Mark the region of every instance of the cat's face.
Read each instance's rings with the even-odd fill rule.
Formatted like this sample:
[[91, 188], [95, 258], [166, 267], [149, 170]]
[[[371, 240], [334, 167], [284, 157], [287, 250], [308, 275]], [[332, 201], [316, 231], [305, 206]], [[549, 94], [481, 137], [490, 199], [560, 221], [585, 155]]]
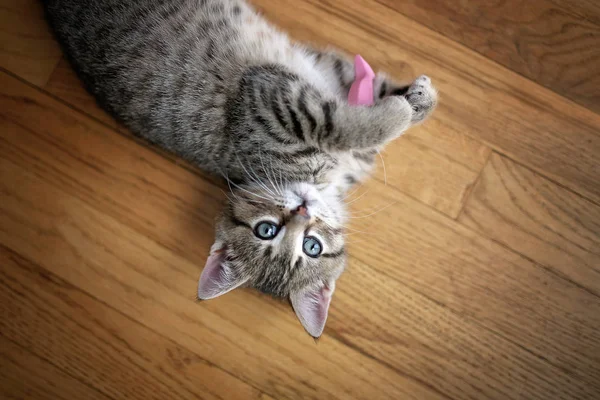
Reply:
[[310, 334], [316, 338], [322, 333], [336, 280], [343, 271], [346, 257], [344, 248], [343, 221], [343, 203], [335, 192], [320, 190], [310, 184], [291, 184], [284, 187], [271, 187], [245, 186], [234, 189], [227, 206], [217, 224], [216, 240], [199, 283], [198, 296], [202, 299], [214, 298], [240, 286], [250, 286], [269, 294], [280, 297], [289, 297], [300, 320]]

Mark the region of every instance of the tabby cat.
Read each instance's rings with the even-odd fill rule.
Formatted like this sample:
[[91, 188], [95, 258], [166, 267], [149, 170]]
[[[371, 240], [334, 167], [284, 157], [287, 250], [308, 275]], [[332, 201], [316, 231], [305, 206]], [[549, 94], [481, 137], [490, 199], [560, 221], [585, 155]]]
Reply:
[[376, 75], [373, 107], [349, 106], [347, 96], [355, 75], [351, 61], [334, 51], [321, 51], [293, 42], [267, 22], [243, 0], [44, 0], [47, 16], [65, 52], [82, 81], [104, 109], [138, 135], [193, 162], [204, 169], [225, 177], [231, 189], [229, 200], [217, 222], [216, 238], [198, 284], [199, 299], [212, 299], [241, 286], [250, 286], [277, 297], [288, 297], [305, 330], [315, 338], [322, 334], [336, 280], [344, 269], [346, 257], [343, 231], [345, 220], [344, 192], [368, 175], [378, 151], [412, 125], [425, 119], [436, 105], [436, 93], [429, 78], [421, 76], [408, 86], [397, 85], [382, 74]]

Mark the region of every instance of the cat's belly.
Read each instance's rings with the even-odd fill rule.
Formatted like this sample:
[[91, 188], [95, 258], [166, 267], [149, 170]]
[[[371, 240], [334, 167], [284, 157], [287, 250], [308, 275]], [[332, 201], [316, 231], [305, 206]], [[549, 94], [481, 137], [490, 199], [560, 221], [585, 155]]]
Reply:
[[342, 152], [332, 155], [335, 160], [335, 166], [328, 171], [322, 179], [338, 187], [341, 192], [345, 192], [355, 184], [361, 182], [369, 176], [373, 168], [375, 151], [370, 150], [362, 152]]

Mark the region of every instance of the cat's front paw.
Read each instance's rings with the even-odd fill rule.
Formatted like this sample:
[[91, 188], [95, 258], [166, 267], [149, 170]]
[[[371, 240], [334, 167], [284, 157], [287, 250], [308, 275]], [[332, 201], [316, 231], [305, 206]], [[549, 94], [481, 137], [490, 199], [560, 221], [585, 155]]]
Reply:
[[437, 91], [433, 86], [430, 78], [424, 75], [420, 75], [409, 87], [404, 96], [412, 108], [412, 117], [411, 122], [416, 123], [420, 122], [427, 118], [434, 109], [437, 104]]

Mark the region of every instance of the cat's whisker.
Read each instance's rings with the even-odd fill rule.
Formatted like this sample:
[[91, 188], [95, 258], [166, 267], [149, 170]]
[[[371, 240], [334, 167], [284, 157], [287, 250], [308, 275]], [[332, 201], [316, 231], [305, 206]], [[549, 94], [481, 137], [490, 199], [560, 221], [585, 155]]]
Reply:
[[229, 182], [232, 184], [237, 188], [253, 196], [261, 198], [270, 202], [274, 201], [273, 200], [273, 198], [271, 198], [265, 197], [253, 192], [246, 189], [240, 186], [233, 182]]
[[[358, 234], [363, 235], [377, 235], [377, 233], [373, 231], [365, 230], [358, 230], [349, 228], [345, 227], [347, 228], [343, 228], [344, 233], [342, 233], [343, 238], [344, 237], [349, 237], [349, 236]], [[346, 231], [350, 231], [351, 232], [346, 232]]]
[[353, 232], [342, 234], [342, 236], [347, 237], [352, 235], [361, 234], [373, 234], [373, 232], [367, 231], [357, 231]]
[[245, 201], [249, 203], [262, 204], [270, 204], [264, 201], [248, 199], [249, 198], [244, 198]]
[[250, 165], [249, 168], [253, 171], [254, 177], [252, 176], [246, 167], [241, 161], [238, 155], [237, 150], [235, 153], [238, 162], [245, 172], [250, 179], [250, 180], [254, 182], [260, 187], [264, 189], [272, 196], [275, 196], [275, 193], [272, 191], [262, 182], [260, 180]]
[[[264, 170], [267, 177], [273, 187], [280, 196], [283, 196], [283, 191], [281, 187], [279, 185], [276, 178], [274, 169], [273, 168], [273, 163], [271, 163], [268, 170], [263, 161], [262, 153], [259, 153], [259, 157]], [[269, 173], [269, 169], [271, 173], [270, 175]]]
[[340, 227], [339, 221], [336, 215], [322, 213], [322, 214], [319, 215], [319, 217], [323, 222], [332, 227]]
[[373, 212], [363, 216], [352, 216], [346, 218], [353, 219], [360, 219], [369, 217], [378, 213], [396, 204], [397, 204], [397, 202], [393, 202], [393, 203], [387, 205]]
[[231, 186], [231, 182], [227, 174], [223, 173], [221, 169], [220, 172], [221, 176], [225, 179], [228, 185], [228, 187], [231, 193], [235, 198], [239, 199], [239, 198], [234, 192]]
[[[279, 186], [280, 186], [282, 195], [283, 197], [285, 190], [285, 186], [286, 184], [282, 176], [281, 167], [278, 171], [279, 178], [278, 180], [276, 175], [275, 178], [275, 179]], [[275, 176], [275, 172], [274, 170], [274, 174]]]
[[279, 174], [279, 181], [281, 185], [282, 191], [282, 195], [283, 197], [284, 188], [286, 187], [287, 183], [284, 179], [281, 168], [278, 170]]
[[258, 154], [262, 170], [268, 181], [275, 192], [276, 193], [278, 193], [278, 191], [276, 187], [270, 177], [269, 172], [265, 166], [262, 155], [262, 154], [259, 148], [259, 154]]
[[230, 202], [234, 202], [234, 201], [224, 190], [220, 189], [221, 191], [226, 197]]
[[385, 162], [383, 157], [380, 151], [378, 150], [376, 150], [381, 160], [382, 165], [383, 169], [384, 177], [384, 185], [387, 186], [387, 174]]
[[354, 245], [369, 242], [366, 240], [359, 240], [357, 241], [347, 241], [346, 244], [349, 245]]
[[235, 196], [240, 200], [244, 200], [242, 201], [249, 202], [263, 204], [269, 204], [267, 201], [255, 199], [250, 198], [249, 196], [244, 194], [242, 194]]
[[263, 159], [262, 154], [259, 150], [259, 158], [264, 171], [267, 178], [278, 195], [283, 196], [282, 188], [278, 186], [280, 185], [276, 185], [276, 181], [275, 174], [273, 169], [273, 165], [271, 162], [270, 169], [273, 176], [273, 180], [272, 180], [268, 170], [267, 169], [265, 165]]
[[[222, 176], [225, 178], [231, 193], [237, 201], [242, 201], [260, 204], [271, 204], [269, 203], [264, 201], [253, 199], [248, 198], [250, 197], [245, 196], [241, 196], [237, 194], [234, 192], [232, 186], [231, 188], [231, 183], [233, 183], [236, 187], [235, 183], [231, 182], [229, 178], [224, 175]], [[226, 193], [226, 192], [221, 189], [221, 190], [229, 200], [231, 202], [235, 201]]]
[[[367, 207], [364, 209], [359, 209], [352, 211], [347, 211], [346, 214], [349, 215], [354, 215], [364, 213], [368, 213], [380, 208], [383, 207], [380, 203], [379, 205], [378, 205]], [[385, 205], [387, 207], [393, 204], [397, 203], [397, 201], [389, 204]]]
[[352, 200], [345, 204], [348, 205], [349, 205], [355, 202], [364, 196], [368, 193], [369, 193], [369, 189], [367, 189], [364, 193]]
[[350, 226], [344, 225], [341, 227], [345, 230], [356, 232], [363, 232], [363, 231], [355, 229], [356, 228], [351, 228]]
[[264, 170], [265, 174], [266, 177], [269, 184], [269, 186], [272, 190], [273, 191], [270, 190], [273, 196], [281, 196], [279, 189], [277, 187], [271, 178], [267, 170]]
[[357, 186], [352, 192], [348, 194], [343, 198], [342, 197], [342, 201], [344, 201], [349, 198], [353, 195], [359, 190], [363, 187], [362, 183], [361, 185]]

